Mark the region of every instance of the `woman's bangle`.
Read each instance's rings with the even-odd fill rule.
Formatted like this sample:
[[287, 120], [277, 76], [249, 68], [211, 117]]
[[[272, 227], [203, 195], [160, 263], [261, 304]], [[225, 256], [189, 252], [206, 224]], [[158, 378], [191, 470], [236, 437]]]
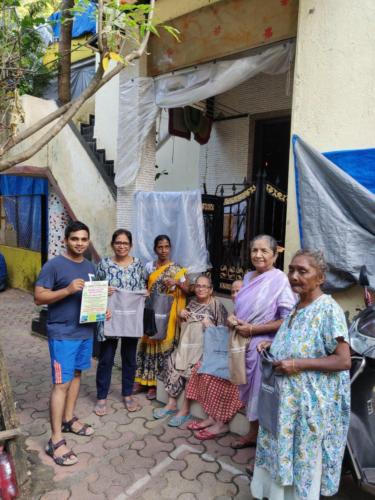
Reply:
[[253, 325], [251, 324], [249, 324], [249, 337], [253, 336], [252, 335], [253, 329]]
[[297, 367], [296, 369], [295, 363], [295, 359], [292, 359], [292, 364], [293, 372], [294, 374], [298, 374], [300, 371]]

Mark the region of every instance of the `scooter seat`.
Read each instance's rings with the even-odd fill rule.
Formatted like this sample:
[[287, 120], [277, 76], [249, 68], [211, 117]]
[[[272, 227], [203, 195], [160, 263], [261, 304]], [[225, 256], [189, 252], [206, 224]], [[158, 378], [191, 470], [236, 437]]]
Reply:
[[375, 468], [364, 468], [363, 470], [363, 474], [365, 478], [368, 483], [375, 484]]

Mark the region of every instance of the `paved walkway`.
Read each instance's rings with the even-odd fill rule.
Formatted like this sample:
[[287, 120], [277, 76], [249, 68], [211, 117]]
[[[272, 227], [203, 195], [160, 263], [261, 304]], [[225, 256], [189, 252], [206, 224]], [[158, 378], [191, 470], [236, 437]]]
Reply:
[[10, 290], [0, 295], [0, 317], [3, 318], [0, 336], [0, 342], [7, 361], [21, 425], [27, 437], [26, 441], [31, 467], [31, 492], [27, 498], [47, 500], [92, 500], [96, 499], [121, 500], [129, 498], [149, 500], [157, 498], [186, 500], [201, 499], [250, 499], [249, 482], [244, 472], [251, 450], [236, 451], [229, 447], [230, 436], [202, 444], [195, 439], [191, 431], [169, 428], [164, 421], [155, 421], [152, 417], [152, 404], [140, 395], [143, 410], [133, 414], [127, 413], [121, 402], [119, 370], [113, 372], [112, 391], [109, 397], [109, 414], [99, 419], [92, 411], [95, 399], [95, 367], [84, 373], [77, 410], [77, 414], [96, 429], [93, 437], [80, 437], [67, 433], [68, 443], [79, 456], [79, 464], [69, 468], [57, 467], [43, 450], [49, 437], [48, 402], [51, 384], [47, 341], [30, 335], [31, 320], [36, 310], [31, 295], [17, 290]]
[[[31, 319], [36, 311], [31, 295], [17, 290], [10, 290], [0, 295], [0, 315], [2, 322], [0, 329], [0, 343], [6, 357], [21, 425], [27, 437], [26, 442], [30, 464], [31, 482], [27, 499], [58, 500], [124, 500], [129, 498], [149, 500], [160, 499], [198, 500], [250, 499], [249, 482], [243, 471], [253, 451], [248, 449], [236, 451], [228, 446], [232, 436], [226, 436], [216, 441], [198, 442], [190, 431], [170, 428], [162, 421], [154, 421], [152, 417], [152, 405], [143, 396], [139, 397], [144, 409], [134, 414], [128, 414], [121, 403], [119, 371], [114, 370], [111, 394], [109, 398], [109, 414], [99, 419], [92, 411], [95, 399], [95, 366], [84, 375], [77, 411], [78, 416], [95, 427], [95, 435], [91, 437], [79, 437], [72, 434], [67, 435], [68, 443], [79, 456], [79, 464], [70, 468], [57, 467], [43, 450], [49, 437], [48, 402], [51, 384], [47, 341], [30, 335]], [[354, 486], [350, 478], [346, 478], [339, 498], [343, 500], [372, 498], [361, 494]]]

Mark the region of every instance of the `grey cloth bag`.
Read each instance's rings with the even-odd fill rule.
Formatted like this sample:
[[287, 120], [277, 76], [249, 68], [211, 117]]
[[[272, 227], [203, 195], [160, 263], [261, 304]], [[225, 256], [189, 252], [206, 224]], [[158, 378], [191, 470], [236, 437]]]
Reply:
[[111, 313], [111, 319], [104, 322], [104, 335], [107, 337], [134, 337], [138, 338], [143, 336], [143, 315], [145, 299], [145, 295], [143, 291], [129, 291], [120, 289], [116, 289], [114, 293], [109, 297], [108, 304], [108, 309]]
[[150, 298], [151, 300], [151, 306], [154, 311], [155, 315], [155, 321], [157, 333], [149, 339], [156, 340], [162, 340], [166, 339], [170, 313], [174, 297], [171, 295], [157, 293], [153, 293]]
[[229, 329], [225, 326], [210, 326], [205, 329], [203, 336], [203, 356], [201, 365], [197, 372], [200, 373], [207, 374], [226, 380], [230, 380], [229, 367], [228, 347], [229, 337]]
[[258, 413], [260, 426], [276, 436], [278, 429], [278, 419], [280, 400], [280, 376], [276, 374], [272, 364], [276, 360], [272, 354], [268, 351], [264, 351], [260, 354], [261, 358], [261, 362], [262, 378], [258, 401]]

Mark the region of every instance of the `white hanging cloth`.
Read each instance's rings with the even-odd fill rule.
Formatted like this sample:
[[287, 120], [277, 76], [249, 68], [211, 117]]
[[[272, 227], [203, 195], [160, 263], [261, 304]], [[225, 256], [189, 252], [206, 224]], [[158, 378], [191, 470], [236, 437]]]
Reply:
[[234, 60], [213, 62], [182, 70], [172, 74], [163, 75], [156, 78], [142, 77], [120, 84], [119, 117], [118, 150], [115, 182], [118, 187], [126, 187], [134, 182], [139, 172], [143, 145], [154, 124], [160, 108], [168, 108], [183, 107], [227, 91], [237, 86], [261, 72], [269, 74], [279, 74], [284, 73], [290, 69], [294, 51], [294, 42], [289, 42], [273, 46], [257, 54]]
[[204, 272], [209, 266], [208, 255], [206, 247], [203, 216], [201, 200], [201, 194], [199, 190], [176, 192], [136, 192], [134, 200], [134, 218], [132, 226], [134, 241], [134, 254], [144, 262], [155, 260], [156, 256], [153, 247], [154, 238], [161, 233], [170, 236], [172, 246], [171, 259], [182, 266], [187, 268], [190, 273]]

